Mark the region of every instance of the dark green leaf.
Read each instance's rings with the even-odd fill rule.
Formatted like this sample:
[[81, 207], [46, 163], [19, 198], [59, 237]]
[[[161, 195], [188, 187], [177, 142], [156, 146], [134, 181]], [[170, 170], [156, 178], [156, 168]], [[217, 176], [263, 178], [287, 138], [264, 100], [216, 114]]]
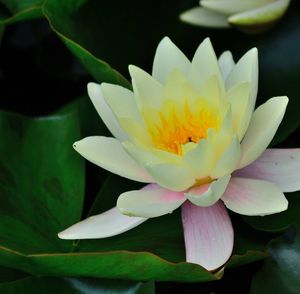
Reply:
[[24, 293], [33, 294], [46, 293], [53, 294], [51, 293], [78, 294], [128, 294], [154, 294], [154, 282], [141, 283], [128, 281], [109, 280], [105, 280], [82, 278], [81, 279], [75, 278], [49, 278], [28, 277], [9, 283], [4, 283], [0, 284], [0, 292], [8, 294], [26, 294]]
[[41, 8], [44, 1], [45, 0], [2, 0], [4, 1], [0, 1], [5, 5], [5, 8], [1, 6], [2, 10], [0, 14], [0, 24], [2, 25], [11, 24], [20, 21], [34, 19], [43, 17], [42, 16], [42, 12]]
[[300, 241], [299, 232], [295, 237], [295, 232], [291, 231], [282, 238], [272, 242], [270, 248], [270, 257], [266, 259], [262, 268], [255, 276], [252, 283], [251, 294], [263, 294], [267, 293], [280, 294], [296, 294], [300, 293]]
[[[25, 273], [17, 270], [6, 267], [4, 267], [0, 266], [0, 283], [16, 281], [15, 280], [21, 279], [28, 276], [29, 275]], [[1, 286], [0, 288], [1, 290]]]
[[77, 117], [75, 113], [61, 116], [55, 116], [47, 118], [31, 119], [14, 114], [0, 112], [0, 132], [1, 136], [0, 155], [0, 189], [1, 193], [0, 222], [0, 245], [25, 253], [52, 252], [69, 250], [71, 242], [64, 242], [58, 239], [57, 232], [77, 221], [80, 217], [82, 207], [84, 183], [83, 160], [72, 149], [72, 143], [80, 137]]
[[[95, 42], [95, 38], [101, 38], [98, 36], [91, 36], [96, 32], [95, 28], [90, 28], [90, 31], [86, 30], [84, 23], [81, 23], [78, 19], [84, 12], [84, 7], [86, 7], [86, 0], [61, 1], [57, 0], [52, 0], [46, 2], [43, 8], [44, 15], [46, 16], [53, 31], [58, 34], [58, 35], [70, 50], [81, 62], [95, 79], [96, 81], [100, 82], [104, 81], [124, 85], [122, 86], [130, 87], [129, 83], [123, 76], [113, 69], [105, 62], [96, 57], [89, 49], [89, 48], [81, 38], [87, 40], [91, 37], [90, 41]], [[100, 13], [100, 9], [99, 11], [94, 11], [93, 19], [98, 18], [102, 18], [94, 13]], [[84, 15], [89, 18], [91, 15]], [[86, 21], [90, 21], [87, 17]]]
[[97, 135], [106, 136], [111, 136], [111, 135], [107, 128], [101, 119], [99, 115], [92, 104], [92, 103], [88, 96], [83, 96], [72, 102], [66, 105], [54, 114], [65, 114], [71, 111], [77, 111], [79, 116], [80, 124], [81, 131], [82, 137]]

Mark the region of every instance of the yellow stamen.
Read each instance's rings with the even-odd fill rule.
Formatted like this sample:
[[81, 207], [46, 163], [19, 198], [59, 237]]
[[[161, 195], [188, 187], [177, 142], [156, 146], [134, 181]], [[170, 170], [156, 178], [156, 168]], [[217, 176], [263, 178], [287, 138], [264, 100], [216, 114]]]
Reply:
[[206, 138], [208, 128], [218, 128], [220, 124], [220, 116], [218, 112], [201, 99], [196, 102], [192, 110], [186, 100], [181, 110], [174, 101], [168, 101], [168, 107], [164, 107], [157, 113], [159, 118], [158, 120], [147, 120], [148, 130], [152, 137], [153, 143], [157, 148], [180, 155], [182, 155], [182, 145], [191, 142], [196, 143], [200, 140]]

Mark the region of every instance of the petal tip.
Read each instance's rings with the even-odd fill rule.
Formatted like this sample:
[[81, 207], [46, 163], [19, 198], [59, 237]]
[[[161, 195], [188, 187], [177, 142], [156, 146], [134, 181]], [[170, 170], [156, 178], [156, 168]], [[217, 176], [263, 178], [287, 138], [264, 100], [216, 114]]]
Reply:
[[169, 43], [173, 43], [169, 37], [168, 36], [164, 36], [161, 40], [158, 46], [161, 44]]
[[212, 47], [212, 43], [210, 37], [206, 37], [203, 41], [202, 44], [204, 44], [208, 45]]
[[96, 87], [97, 89], [100, 85], [94, 82], [89, 82], [87, 85], [87, 89], [89, 93], [90, 93], [90, 92], [95, 90]]
[[128, 68], [129, 72], [131, 76], [132, 77], [139, 69], [137, 66], [130, 64], [129, 63]]
[[67, 229], [63, 231], [58, 233], [57, 235], [59, 239], [66, 240], [72, 240], [77, 239], [73, 237], [72, 234], [68, 233], [69, 230]]

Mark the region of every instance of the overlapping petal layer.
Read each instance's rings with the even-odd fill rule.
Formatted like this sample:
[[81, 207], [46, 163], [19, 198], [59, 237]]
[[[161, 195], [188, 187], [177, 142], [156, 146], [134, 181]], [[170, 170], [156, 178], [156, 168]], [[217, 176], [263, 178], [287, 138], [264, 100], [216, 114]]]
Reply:
[[196, 7], [183, 12], [180, 16], [181, 20], [188, 23], [205, 27], [220, 28], [228, 28], [230, 25], [235, 26], [247, 32], [258, 32], [266, 30], [282, 17], [286, 11], [290, 3], [290, 0], [200, 0], [200, 7]]

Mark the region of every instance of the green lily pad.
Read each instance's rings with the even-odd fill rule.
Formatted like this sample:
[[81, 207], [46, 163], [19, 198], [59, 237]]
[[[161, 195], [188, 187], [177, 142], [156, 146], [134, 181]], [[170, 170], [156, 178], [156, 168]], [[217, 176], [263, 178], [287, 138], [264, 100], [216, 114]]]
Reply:
[[[46, 118], [30, 119], [15, 114], [0, 112], [0, 132], [1, 136], [0, 157], [0, 178], [1, 204], [0, 213], [0, 244], [14, 250], [19, 250], [24, 253], [51, 252], [69, 250], [70, 244], [63, 242], [56, 237], [56, 232], [77, 221], [80, 217], [82, 207], [84, 182], [83, 160], [71, 148], [73, 142], [80, 137], [78, 119], [75, 114], [71, 114]], [[66, 205], [69, 209], [65, 209]]]

